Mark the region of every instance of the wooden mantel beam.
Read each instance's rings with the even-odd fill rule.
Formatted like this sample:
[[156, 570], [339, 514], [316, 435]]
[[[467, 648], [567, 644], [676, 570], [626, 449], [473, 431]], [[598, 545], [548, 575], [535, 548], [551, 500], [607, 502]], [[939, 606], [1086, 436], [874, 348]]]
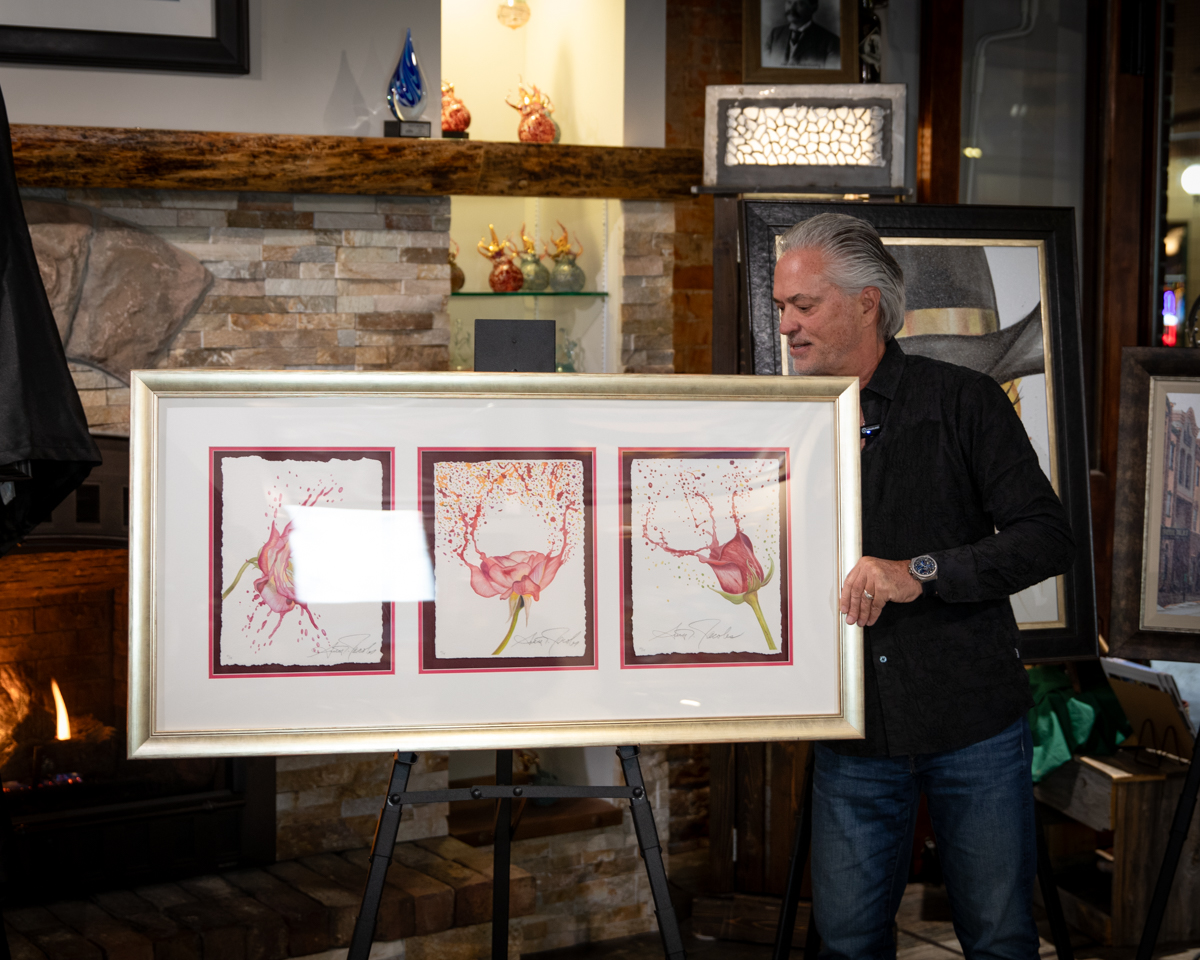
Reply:
[[665, 149], [443, 140], [420, 140], [52, 126], [14, 124], [11, 128], [17, 180], [25, 187], [120, 188], [334, 194], [539, 196], [623, 199], [665, 199], [690, 196], [690, 186], [701, 183], [702, 159], [699, 149]]

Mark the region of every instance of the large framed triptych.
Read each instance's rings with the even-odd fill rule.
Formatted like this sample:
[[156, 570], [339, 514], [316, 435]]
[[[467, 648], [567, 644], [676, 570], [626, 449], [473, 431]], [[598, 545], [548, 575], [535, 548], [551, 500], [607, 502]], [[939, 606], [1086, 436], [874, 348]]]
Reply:
[[741, 202], [740, 230], [746, 294], [739, 337], [752, 374], [793, 375], [771, 295], [778, 238], [796, 223], [820, 213], [835, 212], [859, 217], [873, 224], [904, 272], [906, 298], [905, 324], [897, 339], [904, 352], [952, 362], [988, 374], [1005, 389], [1023, 423], [1043, 469], [1068, 512], [1077, 547], [1076, 561], [1070, 572], [1024, 590], [1011, 598], [1021, 635], [1021, 656], [1026, 661], [1095, 657], [1097, 650], [1089, 481], [1075, 255], [1075, 224], [1071, 209], [859, 203], [826, 203], [749, 199]]
[[604, 744], [858, 737], [864, 727], [862, 632], [838, 614], [839, 585], [860, 556], [858, 386], [853, 378], [645, 377], [539, 374], [434, 374], [179, 370], [134, 373], [131, 436], [131, 755], [139, 757], [600, 745]]

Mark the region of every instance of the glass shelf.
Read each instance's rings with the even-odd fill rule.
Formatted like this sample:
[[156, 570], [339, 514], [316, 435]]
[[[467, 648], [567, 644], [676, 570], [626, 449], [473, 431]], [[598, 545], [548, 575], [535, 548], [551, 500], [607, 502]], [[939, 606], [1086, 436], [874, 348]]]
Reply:
[[459, 291], [451, 293], [451, 297], [583, 297], [606, 297], [610, 294], [606, 291], [559, 292], [553, 291], [526, 292], [520, 291], [503, 293], [471, 291]]

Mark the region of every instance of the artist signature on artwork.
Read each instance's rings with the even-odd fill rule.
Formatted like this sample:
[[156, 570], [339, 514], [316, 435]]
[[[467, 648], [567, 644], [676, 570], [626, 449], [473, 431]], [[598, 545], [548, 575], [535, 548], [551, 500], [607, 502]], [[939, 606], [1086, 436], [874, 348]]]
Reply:
[[[737, 640], [744, 636], [744, 632], [735, 631], [732, 627], [726, 626], [719, 618], [695, 620], [685, 624], [679, 624], [669, 630], [652, 632], [650, 639], [659, 642], [679, 642], [692, 645], [698, 652], [705, 643], [729, 642]], [[718, 652], [727, 652], [723, 649]]]
[[365, 654], [377, 654], [379, 649], [379, 640], [369, 634], [346, 635], [337, 639], [310, 655], [310, 659], [318, 659], [324, 662], [339, 662]]
[[546, 656], [562, 656], [581, 655], [585, 646], [585, 640], [582, 631], [571, 632], [568, 628], [548, 628], [526, 635], [514, 635], [512, 643], [523, 646], [539, 647], [546, 651]]

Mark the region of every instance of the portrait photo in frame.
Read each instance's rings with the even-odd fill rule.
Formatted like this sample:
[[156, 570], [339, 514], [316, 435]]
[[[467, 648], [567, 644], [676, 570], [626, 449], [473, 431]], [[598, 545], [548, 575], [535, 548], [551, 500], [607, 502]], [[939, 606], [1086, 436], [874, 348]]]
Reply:
[[249, 0], [107, 0], [102, 5], [86, 0], [58, 0], [53, 4], [35, 0], [11, 0], [0, 15], [0, 62], [210, 73], [247, 74], [250, 70], [249, 33]]
[[804, 83], [859, 83], [858, 8], [856, 0], [743, 0], [743, 82]]
[[1114, 529], [1112, 595], [1108, 641], [1110, 653], [1115, 657], [1200, 662], [1200, 528], [1197, 420], [1200, 415], [1200, 361], [1190, 349], [1154, 348], [1125, 348], [1122, 352], [1121, 386]]
[[[846, 625], [837, 608], [838, 586], [860, 556], [858, 394], [853, 378], [705, 378], [603, 375], [167, 370], [133, 373], [131, 434], [131, 754], [138, 757], [534, 747], [859, 737], [864, 728], [861, 628]], [[283, 519], [321, 517], [326, 547], [317, 555]], [[214, 608], [223, 616], [220, 664], [234, 668], [233, 677], [215, 671], [207, 624]], [[371, 553], [346, 531], [412, 531]], [[295, 669], [329, 640], [337, 669]], [[631, 555], [630, 517], [649, 535]], [[698, 644], [652, 645], [691, 629]], [[325, 582], [313, 571], [332, 554], [340, 559]], [[196, 510], [195, 503], [220, 503], [220, 511]]]
[[737, 335], [753, 374], [790, 375], [791, 371], [772, 296], [778, 238], [797, 222], [822, 212], [838, 212], [871, 221], [905, 272], [906, 324], [897, 339], [904, 351], [966, 366], [991, 376], [1007, 391], [1023, 423], [1042, 467], [1068, 512], [1077, 546], [1076, 561], [1070, 572], [1013, 596], [1023, 660], [1049, 660], [1096, 655], [1095, 591], [1091, 549], [1090, 499], [1075, 263], [1073, 212], [1069, 209], [1039, 208], [810, 203], [781, 200], [745, 200], [740, 203], [746, 302]]

